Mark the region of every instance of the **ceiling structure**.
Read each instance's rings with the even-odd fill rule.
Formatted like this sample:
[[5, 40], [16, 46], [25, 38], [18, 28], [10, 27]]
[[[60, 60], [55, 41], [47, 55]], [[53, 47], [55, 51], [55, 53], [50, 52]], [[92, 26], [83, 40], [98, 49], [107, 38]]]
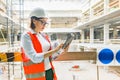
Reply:
[[[13, 12], [19, 16], [20, 16], [19, 11], [20, 13], [20, 3], [21, 5], [20, 1], [23, 1], [24, 5], [23, 3], [23, 8], [22, 8], [24, 11], [25, 12], [21, 15], [25, 17], [21, 18], [21, 20], [24, 20], [24, 26], [27, 27], [28, 25], [29, 18], [28, 20], [29, 13], [32, 12], [30, 11], [37, 7], [43, 7], [47, 12], [47, 13], [51, 20], [50, 21], [51, 26], [48, 27], [51, 28], [76, 28], [76, 29], [78, 28], [79, 30], [80, 24], [79, 26], [79, 21], [82, 15], [82, 13], [86, 8], [87, 10], [86, 6], [89, 7], [90, 1], [92, 2], [96, 1], [100, 1], [98, 0], [15, 0], [11, 1], [16, 5], [13, 5], [14, 10], [13, 8]], [[18, 21], [17, 23], [19, 23]], [[87, 25], [86, 23], [85, 25]], [[81, 26], [83, 26], [82, 24]]]
[[[41, 7], [45, 9], [47, 13], [51, 20], [50, 23], [51, 24], [50, 28], [71, 28], [77, 26], [79, 18], [81, 17], [81, 5], [85, 2], [87, 1], [81, 0], [24, 0], [24, 20], [25, 20], [24, 22], [28, 23], [28, 16], [31, 11], [32, 10], [37, 7]], [[15, 11], [19, 13], [19, 6], [15, 5], [14, 7], [17, 9], [14, 9]], [[15, 2], [13, 3], [18, 3], [16, 2], [18, 1], [14, 0]], [[25, 25], [27, 25], [26, 23]]]

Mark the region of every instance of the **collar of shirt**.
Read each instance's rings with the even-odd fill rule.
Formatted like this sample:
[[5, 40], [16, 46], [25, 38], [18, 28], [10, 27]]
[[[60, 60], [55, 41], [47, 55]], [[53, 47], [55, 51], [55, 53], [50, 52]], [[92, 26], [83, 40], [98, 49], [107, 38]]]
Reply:
[[[34, 30], [31, 29], [30, 31], [33, 35], [34, 34], [38, 35], [38, 33], [34, 31]], [[46, 40], [44, 33], [40, 32], [39, 33], [40, 35], [41, 33], [41, 37], [42, 35]]]
[[[31, 29], [30, 28], [30, 32], [33, 34], [38, 34], [38, 33]], [[41, 33], [43, 32], [38, 32]]]
[[31, 29], [30, 32], [33, 34], [37, 34], [37, 32], [35, 32], [35, 31]]

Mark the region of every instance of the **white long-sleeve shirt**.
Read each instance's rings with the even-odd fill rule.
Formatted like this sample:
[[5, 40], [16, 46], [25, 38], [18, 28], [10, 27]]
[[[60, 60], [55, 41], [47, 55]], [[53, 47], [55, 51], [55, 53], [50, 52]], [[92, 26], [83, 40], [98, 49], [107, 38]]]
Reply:
[[32, 29], [31, 32], [32, 34], [36, 34], [37, 37], [41, 44], [42, 48], [42, 50], [43, 52], [39, 54], [38, 55], [33, 47], [33, 45], [30, 37], [28, 33], [27, 35], [27, 32], [22, 35], [21, 40], [21, 48], [22, 46], [24, 50], [26, 55], [28, 56], [26, 57], [28, 57], [35, 63], [39, 63], [43, 61], [44, 60], [45, 66], [45, 70], [47, 70], [51, 68], [50, 61], [49, 62], [49, 57], [48, 57], [44, 59], [44, 54], [46, 52], [50, 49], [50, 43], [40, 34], [42, 33], [35, 33]]

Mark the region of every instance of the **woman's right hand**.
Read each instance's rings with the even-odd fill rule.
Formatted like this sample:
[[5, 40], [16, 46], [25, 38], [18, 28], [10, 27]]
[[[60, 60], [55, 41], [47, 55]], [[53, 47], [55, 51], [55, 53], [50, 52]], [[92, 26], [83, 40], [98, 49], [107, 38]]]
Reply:
[[50, 56], [62, 48], [63, 44], [61, 44], [56, 47], [56, 48], [49, 51], [45, 53], [44, 52], [44, 56], [45, 58]]
[[55, 48], [55, 52], [56, 52], [62, 48], [63, 44], [62, 42], [60, 45], [59, 45]]

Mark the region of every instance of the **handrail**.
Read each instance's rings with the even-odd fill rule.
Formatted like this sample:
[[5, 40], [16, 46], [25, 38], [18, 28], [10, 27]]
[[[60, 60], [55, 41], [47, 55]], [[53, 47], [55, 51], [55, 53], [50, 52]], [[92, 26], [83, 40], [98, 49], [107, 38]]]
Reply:
[[22, 62], [21, 52], [1, 52], [0, 55], [0, 62]]

